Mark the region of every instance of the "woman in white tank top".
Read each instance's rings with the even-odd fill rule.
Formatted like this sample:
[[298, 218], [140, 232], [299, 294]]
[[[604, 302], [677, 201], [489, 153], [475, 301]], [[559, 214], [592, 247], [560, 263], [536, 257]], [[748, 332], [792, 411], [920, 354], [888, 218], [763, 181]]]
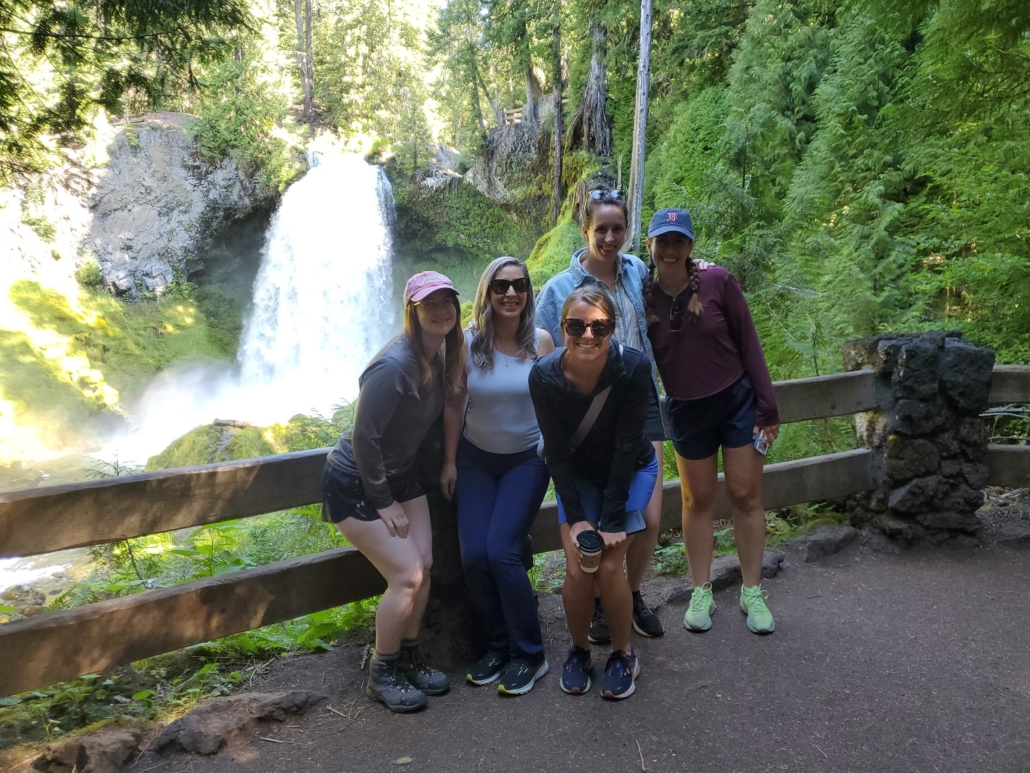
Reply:
[[526, 265], [509, 256], [493, 260], [481, 275], [462, 357], [462, 388], [447, 399], [444, 415], [446, 453], [440, 482], [445, 496], [456, 496], [462, 561], [471, 595], [485, 624], [488, 649], [484, 656], [469, 668], [466, 681], [479, 686], [500, 679], [498, 691], [515, 695], [527, 693], [548, 670], [533, 590], [522, 562], [522, 548], [544, 496], [549, 478], [546, 466], [535, 452], [540, 435], [527, 381], [535, 359], [554, 350], [551, 335], [535, 327], [535, 303]]

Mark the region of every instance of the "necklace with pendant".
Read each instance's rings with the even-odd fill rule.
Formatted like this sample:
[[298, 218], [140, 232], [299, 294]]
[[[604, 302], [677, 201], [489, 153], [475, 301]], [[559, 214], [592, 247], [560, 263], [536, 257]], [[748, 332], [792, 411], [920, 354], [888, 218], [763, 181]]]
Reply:
[[501, 348], [502, 353], [504, 354], [506, 359], [505, 364], [505, 368], [507, 369], [509, 368], [510, 360], [511, 359], [509, 354], [507, 348]]

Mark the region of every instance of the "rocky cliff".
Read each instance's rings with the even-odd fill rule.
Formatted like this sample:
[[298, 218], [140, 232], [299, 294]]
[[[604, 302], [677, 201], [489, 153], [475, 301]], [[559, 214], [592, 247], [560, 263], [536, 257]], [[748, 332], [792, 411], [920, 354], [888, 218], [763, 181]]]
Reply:
[[101, 283], [116, 295], [162, 294], [177, 277], [188, 277], [204, 271], [196, 256], [226, 224], [270, 203], [277, 193], [259, 184], [257, 173], [244, 174], [230, 158], [214, 164], [197, 153], [184, 127], [185, 115], [160, 112], [116, 128], [107, 139], [101, 159], [94, 165], [71, 153], [67, 165], [25, 190], [0, 192], [0, 229], [7, 247], [4, 262], [12, 261], [14, 272], [31, 278], [53, 273], [57, 260], [66, 274], [93, 260], [99, 265]]

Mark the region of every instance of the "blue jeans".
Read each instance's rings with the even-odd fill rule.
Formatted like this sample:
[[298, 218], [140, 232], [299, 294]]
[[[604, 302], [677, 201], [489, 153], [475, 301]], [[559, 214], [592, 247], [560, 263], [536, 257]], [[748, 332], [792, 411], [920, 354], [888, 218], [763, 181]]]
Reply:
[[535, 447], [516, 454], [493, 454], [480, 449], [463, 437], [460, 441], [456, 461], [457, 472], [456, 491], [461, 556], [469, 591], [480, 615], [485, 620], [489, 651], [500, 656], [537, 661], [543, 657], [544, 649], [534, 592], [522, 562], [522, 547], [545, 494], [549, 478], [546, 464], [537, 456]]

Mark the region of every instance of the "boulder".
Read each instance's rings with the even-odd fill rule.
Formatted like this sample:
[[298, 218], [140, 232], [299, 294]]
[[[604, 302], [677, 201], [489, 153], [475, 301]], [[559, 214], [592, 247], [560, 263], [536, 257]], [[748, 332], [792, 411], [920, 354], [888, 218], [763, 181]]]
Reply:
[[946, 395], [960, 413], [971, 416], [977, 416], [989, 407], [989, 398], [995, 355], [993, 351], [979, 348], [955, 339], [947, 339], [940, 364], [940, 384]]
[[791, 547], [798, 549], [805, 562], [812, 562], [824, 557], [835, 554], [853, 542], [858, 537], [858, 532], [854, 527], [843, 525], [828, 525], [820, 527], [810, 534], [795, 538], [789, 543]]
[[965, 462], [961, 464], [961, 471], [964, 478], [973, 489], [979, 490], [986, 486], [989, 478], [989, 468], [985, 462]]
[[50, 744], [45, 753], [33, 762], [33, 768], [44, 773], [115, 773], [127, 765], [138, 756], [141, 735], [138, 731], [119, 727], [107, 727], [96, 731]]
[[893, 428], [896, 432], [907, 435], [927, 435], [942, 426], [947, 420], [946, 416], [935, 403], [910, 399], [903, 399], [896, 402], [893, 419]]
[[919, 514], [916, 518], [919, 523], [930, 529], [951, 532], [960, 532], [975, 534], [982, 528], [982, 524], [973, 512], [962, 512], [944, 511], [939, 512]]
[[933, 341], [922, 338], [906, 344], [901, 347], [893, 374], [892, 385], [896, 398], [922, 400], [933, 397], [938, 391], [938, 372], [939, 350]]
[[193, 754], [212, 755], [227, 745], [243, 731], [262, 721], [282, 721], [289, 715], [298, 714], [323, 700], [324, 696], [304, 691], [297, 690], [282, 693], [262, 694], [253, 693], [213, 699], [199, 706], [185, 716], [171, 723], [161, 734], [154, 746], [156, 751], [164, 753], [177, 749]]
[[886, 472], [889, 478], [896, 480], [905, 480], [929, 475], [937, 471], [940, 464], [940, 457], [937, 447], [930, 441], [923, 439], [914, 439], [896, 435], [892, 435], [888, 440], [886, 448]]
[[896, 513], [909, 514], [926, 511], [934, 506], [940, 497], [941, 479], [939, 475], [931, 475], [925, 477], [917, 478], [899, 488], [892, 490], [888, 505], [891, 511]]

